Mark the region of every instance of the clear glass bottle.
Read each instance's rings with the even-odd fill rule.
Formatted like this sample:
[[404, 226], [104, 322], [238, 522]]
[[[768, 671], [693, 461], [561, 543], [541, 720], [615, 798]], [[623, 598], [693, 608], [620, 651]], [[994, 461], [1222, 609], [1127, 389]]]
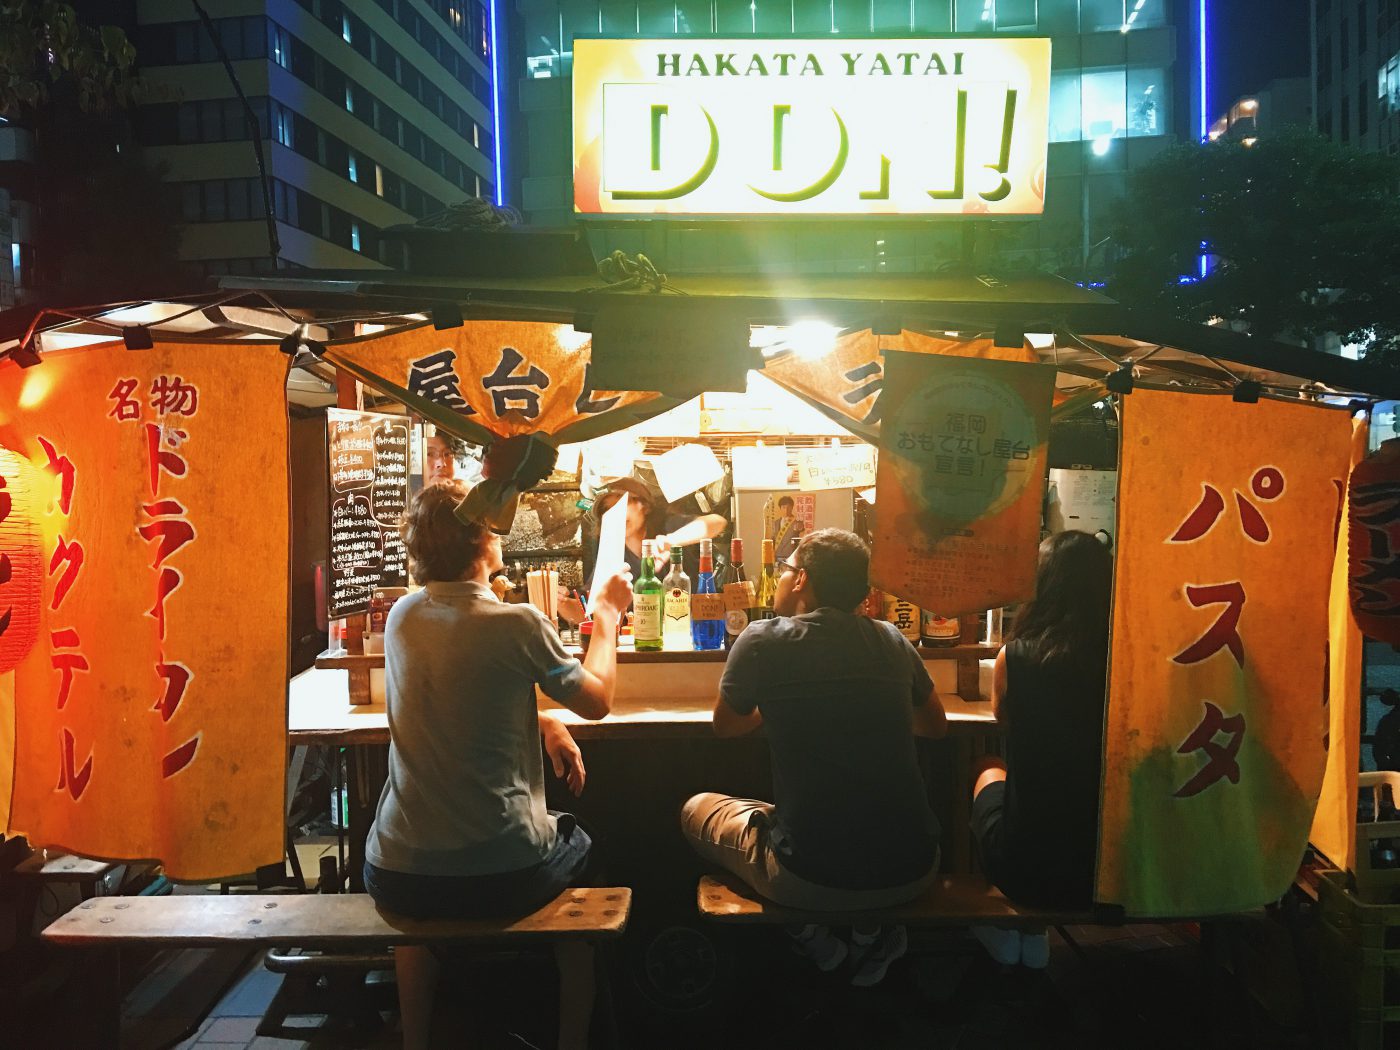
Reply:
[[640, 575], [633, 585], [633, 637], [635, 650], [641, 652], [654, 652], [662, 650], [662, 609], [664, 588], [662, 582], [655, 576], [652, 540], [643, 540], [640, 562]]
[[[702, 619], [696, 616], [692, 605], [692, 637], [695, 649], [702, 651], [718, 650], [722, 647], [725, 633], [725, 621], [722, 615], [713, 619]], [[717, 595], [713, 566], [712, 541], [705, 539], [700, 541], [699, 562], [698, 571], [693, 590], [693, 597], [704, 595]]]
[[691, 593], [691, 582], [683, 567], [681, 548], [672, 547], [670, 557], [671, 570], [663, 582], [664, 591], [663, 608], [664, 619], [663, 628], [663, 650], [668, 651], [688, 651], [694, 648], [691, 627], [690, 601]]

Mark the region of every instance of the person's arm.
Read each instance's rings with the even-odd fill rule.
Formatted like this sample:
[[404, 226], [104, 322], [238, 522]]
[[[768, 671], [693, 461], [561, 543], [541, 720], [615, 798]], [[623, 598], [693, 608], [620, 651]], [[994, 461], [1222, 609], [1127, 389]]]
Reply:
[[674, 546], [684, 546], [696, 543], [703, 539], [712, 539], [723, 532], [729, 522], [723, 517], [716, 514], [704, 514], [692, 519], [672, 532], [660, 535], [655, 538], [668, 548]]
[[999, 651], [994, 664], [992, 695], [992, 709], [994, 717], [999, 723], [1003, 721], [1003, 707], [1007, 689], [1006, 649], [1004, 645]]
[[538, 716], [543, 745], [557, 777], [565, 781], [569, 789], [576, 796], [580, 796], [587, 778], [581, 751], [566, 726], [558, 718], [541, 712]]
[[760, 659], [763, 647], [758, 640], [760, 634], [772, 621], [753, 625], [740, 635], [729, 652], [712, 715], [712, 724], [715, 734], [722, 738], [738, 737], [753, 732], [762, 725], [763, 719], [758, 707], [758, 697], [767, 679], [761, 670]]
[[936, 689], [931, 685], [928, 693], [923, 702], [915, 705], [913, 709], [913, 730], [915, 735], [931, 739], [942, 739], [947, 733], [948, 725], [946, 713]]
[[712, 717], [712, 724], [716, 736], [723, 738], [731, 738], [745, 735], [754, 731], [762, 725], [762, 716], [757, 707], [746, 714], [741, 714], [735, 711], [724, 698], [720, 697], [716, 700]]
[[592, 633], [589, 648], [583, 660], [578, 687], [567, 695], [553, 698], [582, 717], [592, 720], [602, 719], [610, 713], [614, 693], [616, 673], [616, 648], [620, 615], [631, 600], [631, 589], [628, 575], [619, 574], [609, 577], [594, 600]]
[[940, 739], [947, 734], [947, 721], [946, 712], [922, 657], [916, 648], [890, 625], [889, 629], [895, 634], [908, 662], [911, 675], [912, 729], [915, 735], [931, 739]]

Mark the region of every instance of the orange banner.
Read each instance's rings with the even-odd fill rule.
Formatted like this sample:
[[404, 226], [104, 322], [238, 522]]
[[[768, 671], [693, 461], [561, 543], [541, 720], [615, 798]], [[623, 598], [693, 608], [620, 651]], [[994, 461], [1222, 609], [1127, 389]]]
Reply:
[[455, 411], [499, 437], [533, 433], [556, 435], [572, 424], [622, 408], [660, 399], [656, 393], [599, 391], [590, 386], [590, 337], [568, 325], [539, 322], [474, 320], [456, 328], [439, 331], [430, 326], [336, 345], [335, 352], [416, 395]]
[[1254, 907], [1280, 897], [1295, 878], [1323, 778], [1329, 593], [1334, 561], [1338, 484], [1347, 474], [1352, 422], [1345, 411], [1274, 401], [1240, 405], [1222, 397], [1139, 390], [1124, 398], [1111, 670], [1106, 729], [1097, 897], [1137, 916], [1205, 916]]
[[158, 859], [172, 879], [208, 880], [247, 872], [282, 858], [288, 652], [289, 485], [285, 388], [289, 360], [275, 346], [157, 346], [135, 353], [120, 345], [49, 354], [33, 369], [0, 364], [0, 443], [24, 455], [48, 480], [40, 518], [45, 576], [39, 639], [15, 673], [15, 755], [10, 830], [40, 844], [105, 859]]
[[[1348, 546], [1350, 507], [1345, 497], [1345, 480], [1338, 493], [1337, 542], [1332, 571], [1329, 604], [1329, 688], [1326, 710], [1328, 728], [1324, 742], [1327, 752], [1325, 772], [1309, 839], [1312, 845], [1344, 872], [1355, 869], [1358, 778], [1360, 767], [1360, 741], [1363, 705], [1362, 686], [1363, 655], [1362, 636], [1350, 612]], [[1370, 427], [1359, 419], [1353, 425], [1350, 467], [1354, 468], [1366, 455]]]
[[910, 353], [1031, 363], [1039, 361], [1035, 351], [1024, 345], [1019, 348], [995, 347], [991, 339], [961, 340], [938, 338], [906, 329], [899, 336], [878, 336], [867, 329], [847, 333], [839, 337], [832, 352], [817, 358], [804, 357], [796, 352], [778, 353], [765, 362], [763, 374], [789, 390], [824, 405], [849, 421], [856, 432], [877, 426], [881, 414], [879, 396], [884, 387], [883, 350], [900, 350]]
[[1055, 374], [1053, 367], [927, 354], [888, 353], [885, 358], [871, 579], [876, 586], [940, 615], [955, 615], [1023, 601], [1033, 595], [1041, 514], [1046, 478], [1046, 451]]

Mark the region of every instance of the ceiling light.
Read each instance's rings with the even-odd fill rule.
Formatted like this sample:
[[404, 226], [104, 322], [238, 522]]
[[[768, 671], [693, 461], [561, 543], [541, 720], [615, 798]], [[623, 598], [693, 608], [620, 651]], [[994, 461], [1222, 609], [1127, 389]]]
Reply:
[[808, 360], [814, 360], [832, 352], [835, 348], [840, 329], [821, 321], [810, 320], [798, 322], [788, 328], [786, 342], [798, 357]]

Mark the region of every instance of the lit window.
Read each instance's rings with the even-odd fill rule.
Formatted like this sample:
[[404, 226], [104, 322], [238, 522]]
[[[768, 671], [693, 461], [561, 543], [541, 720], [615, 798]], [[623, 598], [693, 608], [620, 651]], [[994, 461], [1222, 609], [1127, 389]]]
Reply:
[[347, 167], [348, 177], [352, 182], [358, 182], [358, 177], [357, 158], [352, 151], [348, 156], [348, 163]]
[[351, 222], [351, 249], [357, 252], [361, 251], [361, 234], [359, 222]]
[[348, 15], [342, 15], [342, 34], [343, 40], [347, 43], [353, 43], [352, 36], [351, 23]]
[[345, 90], [345, 107], [347, 112], [354, 113], [353, 95], [351, 85], [347, 83]]
[[376, 193], [381, 199], [384, 195], [384, 174], [382, 166], [375, 164], [375, 179]]
[[1253, 136], [1242, 138], [1242, 144], [1246, 147], [1252, 147], [1257, 141], [1257, 137]]

